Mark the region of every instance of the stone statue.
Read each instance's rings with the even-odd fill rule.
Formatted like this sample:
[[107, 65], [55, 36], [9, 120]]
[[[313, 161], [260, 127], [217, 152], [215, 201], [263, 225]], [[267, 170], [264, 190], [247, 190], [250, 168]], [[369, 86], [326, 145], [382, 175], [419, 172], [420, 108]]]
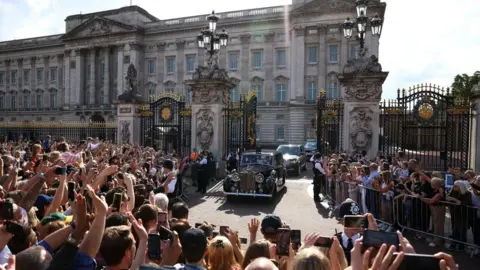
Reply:
[[211, 110], [209, 109], [202, 109], [198, 112], [197, 121], [197, 135], [199, 142], [200, 147], [203, 149], [208, 149], [211, 145], [213, 137], [214, 130], [213, 129], [213, 114]]
[[122, 128], [121, 133], [122, 144], [129, 144], [130, 142], [130, 135], [131, 137], [130, 128], [130, 122], [128, 121], [122, 121], [121, 124]]
[[103, 21], [98, 21], [94, 23], [94, 24], [90, 29], [90, 35], [103, 34], [112, 32], [111, 31], [111, 29], [107, 22]]
[[127, 73], [127, 75], [125, 79], [126, 81], [126, 88], [127, 86], [126, 92], [132, 92], [136, 94], [140, 93], [139, 92], [138, 90], [137, 79], [137, 72], [133, 64], [134, 63], [131, 63], [128, 68]]
[[372, 119], [367, 113], [368, 108], [356, 108], [350, 112], [350, 114], [352, 121], [350, 125], [350, 131], [351, 143], [354, 150], [364, 151], [362, 150], [368, 151], [371, 145], [372, 135], [373, 134], [372, 127], [370, 123]]

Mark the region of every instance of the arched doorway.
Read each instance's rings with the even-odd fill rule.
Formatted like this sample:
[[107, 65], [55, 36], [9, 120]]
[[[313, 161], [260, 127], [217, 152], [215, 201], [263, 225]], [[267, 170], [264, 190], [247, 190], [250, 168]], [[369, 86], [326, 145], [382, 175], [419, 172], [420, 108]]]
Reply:
[[158, 136], [154, 136], [157, 138], [156, 142], [157, 148], [162, 150], [165, 151], [170, 152], [173, 150], [178, 151], [180, 136], [180, 135], [177, 128], [171, 127], [157, 127]]

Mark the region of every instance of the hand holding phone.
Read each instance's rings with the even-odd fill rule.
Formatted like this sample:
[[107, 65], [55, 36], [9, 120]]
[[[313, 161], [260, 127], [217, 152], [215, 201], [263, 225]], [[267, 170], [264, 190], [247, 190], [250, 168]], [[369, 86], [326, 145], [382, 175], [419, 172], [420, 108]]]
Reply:
[[75, 201], [75, 183], [73, 182], [68, 182], [68, 200], [72, 202]]
[[65, 167], [57, 167], [56, 169], [55, 167], [54, 173], [57, 175], [66, 175], [67, 173], [67, 168]]
[[122, 199], [123, 199], [123, 194], [121, 193], [116, 193], [115, 192], [113, 201], [112, 206], [113, 209], [114, 207], [114, 211], [120, 211]]
[[161, 246], [161, 238], [159, 234], [148, 234], [148, 240], [147, 244], [148, 250], [148, 258], [151, 260], [160, 260], [161, 258], [162, 251]]
[[386, 244], [389, 246], [394, 245], [397, 249], [398, 250], [400, 245], [398, 235], [397, 233], [385, 232], [381, 231], [369, 230], [365, 230], [363, 233], [363, 243], [362, 248], [365, 250], [371, 247], [376, 248], [376, 249], [380, 248], [382, 244]]
[[289, 254], [289, 250], [291, 239], [291, 230], [289, 229], [281, 228], [277, 230], [276, 247], [276, 255], [281, 256], [288, 256]]
[[161, 211], [159, 212], [158, 213], [157, 226], [157, 230], [160, 230], [160, 227], [164, 226], [162, 227], [168, 228], [168, 213], [166, 212]]
[[13, 204], [9, 202], [0, 202], [0, 220], [12, 220], [14, 219]]
[[333, 242], [333, 238], [331, 237], [325, 237], [322, 236], [318, 237], [314, 245], [314, 246], [318, 247], [322, 247], [329, 248], [332, 246]]
[[344, 218], [344, 227], [347, 228], [367, 229], [369, 224], [367, 216], [357, 215], [345, 215]]
[[[424, 270], [440, 270], [440, 260], [432, 255], [422, 254], [409, 254], [405, 253], [402, 261], [398, 269], [399, 270], [421, 269]], [[397, 251], [392, 256], [392, 261], [396, 261], [395, 260], [398, 255]]]
[[301, 231], [299, 230], [291, 230], [291, 241], [294, 251], [295, 249], [297, 252], [301, 245]]
[[229, 229], [229, 227], [227, 226], [220, 226], [219, 231], [219, 235], [227, 237], [227, 233]]

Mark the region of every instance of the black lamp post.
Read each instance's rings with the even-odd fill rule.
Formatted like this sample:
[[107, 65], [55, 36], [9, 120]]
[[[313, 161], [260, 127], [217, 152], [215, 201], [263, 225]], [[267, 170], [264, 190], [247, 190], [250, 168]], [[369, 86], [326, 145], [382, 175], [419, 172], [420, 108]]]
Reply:
[[228, 34], [224, 29], [218, 34], [216, 30], [219, 17], [215, 15], [214, 11], [212, 11], [212, 14], [207, 17], [209, 24], [208, 28], [202, 29], [200, 33], [197, 37], [198, 47], [200, 48], [204, 48], [207, 52], [209, 56], [208, 61], [209, 65], [212, 65], [217, 52], [219, 51], [221, 47], [226, 47], [228, 42]]
[[316, 124], [317, 146], [317, 151], [323, 155], [325, 150], [324, 128], [323, 121], [323, 109], [325, 108], [326, 100], [326, 92], [323, 88], [318, 94], [317, 99], [317, 105]]
[[[366, 16], [367, 12], [367, 7], [370, 0], [356, 0], [357, 18], [355, 22], [351, 21], [349, 17], [342, 25], [343, 30], [345, 38], [350, 39], [353, 35], [353, 30], [357, 24], [357, 33], [356, 37], [360, 44], [360, 49], [363, 50], [365, 41], [365, 35], [369, 18]], [[370, 21], [369, 26], [371, 27], [372, 35], [375, 36], [380, 36], [383, 24], [382, 20], [377, 13]]]

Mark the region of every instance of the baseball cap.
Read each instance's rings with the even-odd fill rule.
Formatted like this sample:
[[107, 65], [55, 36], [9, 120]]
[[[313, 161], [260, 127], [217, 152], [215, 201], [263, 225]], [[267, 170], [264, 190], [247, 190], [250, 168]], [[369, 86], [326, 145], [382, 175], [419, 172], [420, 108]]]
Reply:
[[356, 202], [349, 198], [340, 204], [338, 213], [338, 217], [339, 219], [343, 219], [345, 215], [361, 215], [361, 213], [360, 208]]
[[278, 229], [282, 227], [282, 223], [281, 218], [275, 215], [270, 214], [266, 216], [265, 216], [262, 221], [261, 224], [261, 228], [265, 230], [266, 229], [272, 229], [276, 231]]
[[181, 238], [181, 241], [182, 249], [193, 250], [205, 250], [207, 247], [207, 238], [205, 235], [203, 230], [196, 228], [190, 228], [184, 232]]
[[37, 209], [41, 209], [42, 208], [46, 205], [49, 205], [52, 201], [53, 199], [54, 198], [49, 196], [42, 194], [38, 196], [34, 205]]
[[58, 221], [63, 221], [66, 223], [71, 223], [73, 219], [73, 216], [66, 216], [59, 212], [55, 212], [46, 217], [43, 218], [41, 222], [42, 225], [45, 225], [51, 222]]

